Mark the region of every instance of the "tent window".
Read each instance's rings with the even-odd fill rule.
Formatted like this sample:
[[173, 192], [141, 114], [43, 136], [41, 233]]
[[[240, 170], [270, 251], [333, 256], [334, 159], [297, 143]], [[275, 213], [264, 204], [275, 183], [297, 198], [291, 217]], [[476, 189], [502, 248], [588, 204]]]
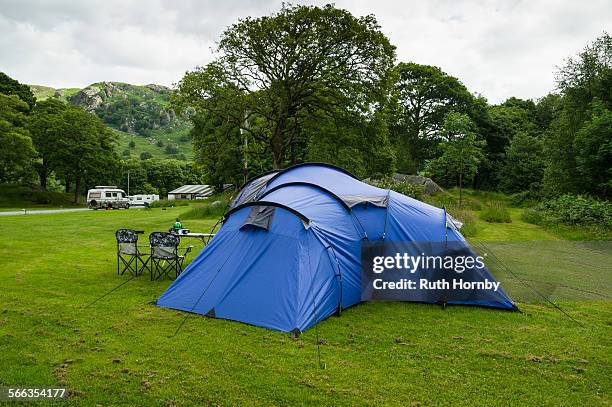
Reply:
[[241, 227], [241, 230], [247, 229], [249, 226], [266, 230], [269, 230], [274, 214], [276, 208], [272, 206], [253, 206], [247, 218]]

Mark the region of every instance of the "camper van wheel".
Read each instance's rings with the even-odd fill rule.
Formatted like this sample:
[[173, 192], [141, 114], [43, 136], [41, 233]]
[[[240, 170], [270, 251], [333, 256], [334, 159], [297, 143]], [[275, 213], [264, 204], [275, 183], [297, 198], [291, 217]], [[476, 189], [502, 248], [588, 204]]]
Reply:
[[97, 201], [95, 200], [91, 200], [90, 203], [89, 202], [91, 208], [95, 210], [98, 209], [97, 206]]

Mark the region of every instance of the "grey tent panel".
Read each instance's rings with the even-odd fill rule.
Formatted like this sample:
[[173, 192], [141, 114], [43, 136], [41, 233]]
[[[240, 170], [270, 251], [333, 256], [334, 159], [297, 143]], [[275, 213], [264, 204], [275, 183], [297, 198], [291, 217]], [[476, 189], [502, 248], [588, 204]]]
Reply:
[[253, 206], [251, 209], [249, 214], [242, 226], [241, 229], [247, 226], [251, 226], [263, 229], [268, 230], [271, 224], [274, 214], [276, 208], [272, 206]]
[[238, 195], [232, 203], [230, 207], [233, 208], [245, 203], [255, 201], [258, 197], [259, 193], [264, 189], [269, 179], [276, 175], [277, 171], [275, 171], [264, 175], [258, 178], [252, 180], [244, 185], [242, 189]]
[[378, 207], [387, 208], [389, 199], [388, 195], [382, 196], [370, 196], [348, 195], [344, 195], [340, 197], [350, 208], [352, 208], [357, 205], [362, 204], [370, 204]]

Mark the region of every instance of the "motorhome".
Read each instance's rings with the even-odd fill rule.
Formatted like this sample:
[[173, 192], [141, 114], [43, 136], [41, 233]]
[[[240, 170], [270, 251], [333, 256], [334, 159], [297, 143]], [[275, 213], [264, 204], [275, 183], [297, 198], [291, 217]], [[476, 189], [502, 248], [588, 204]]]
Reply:
[[97, 186], [89, 190], [88, 189], [87, 200], [89, 208], [94, 209], [107, 209], [124, 208], [126, 209], [130, 207], [130, 201], [125, 191], [114, 186]]
[[130, 201], [130, 207], [149, 207], [152, 202], [160, 200], [159, 199], [159, 195], [153, 195], [139, 194], [137, 195], [132, 195], [128, 197]]

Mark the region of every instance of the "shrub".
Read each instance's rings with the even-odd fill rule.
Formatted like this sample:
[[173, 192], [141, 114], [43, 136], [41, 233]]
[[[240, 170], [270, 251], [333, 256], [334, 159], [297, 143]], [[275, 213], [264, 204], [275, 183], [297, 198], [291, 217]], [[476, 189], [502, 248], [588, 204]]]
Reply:
[[185, 212], [180, 215], [181, 219], [197, 219], [212, 218], [217, 219], [224, 215], [227, 209], [227, 203], [222, 201], [215, 201], [201, 205], [198, 205]]
[[544, 216], [542, 211], [538, 209], [532, 208], [527, 208], [522, 212], [521, 216], [521, 220], [527, 223], [538, 225], [540, 225], [544, 223]]
[[465, 237], [469, 237], [477, 235], [478, 229], [477, 220], [472, 211], [464, 209], [454, 209], [448, 213], [458, 220], [463, 223], [463, 225], [460, 230], [461, 234]]
[[581, 226], [585, 226], [589, 225], [602, 227], [608, 229], [612, 229], [612, 203], [585, 195], [578, 195], [566, 194], [551, 200], [545, 201], [537, 205], [535, 209], [543, 212], [544, 221], [549, 224], [560, 224], [572, 226], [576, 225]]
[[529, 190], [520, 192], [510, 195], [510, 205], [516, 207], [528, 207], [533, 206], [542, 198], [540, 192], [534, 189]]
[[151, 159], [152, 158], [152, 154], [146, 151], [145, 151], [140, 154], [140, 159], [143, 160]]
[[178, 146], [177, 146], [173, 144], [168, 144], [165, 149], [165, 153], [169, 155], [178, 153]]
[[128, 145], [130, 149], [131, 148], [135, 148], [135, 141], [133, 140], [131, 140]]
[[185, 200], [159, 200], [151, 203], [149, 207], [154, 208], [171, 207], [188, 206], [189, 205], [189, 201]]
[[507, 209], [503, 203], [494, 201], [486, 204], [482, 209], [480, 213], [480, 218], [485, 221], [491, 223], [511, 223], [512, 221], [509, 213]]
[[418, 200], [423, 200], [425, 193], [424, 186], [422, 185], [414, 184], [406, 182], [396, 182], [389, 178], [382, 180], [378, 185], [379, 188], [390, 189], [401, 194], [411, 197]]

